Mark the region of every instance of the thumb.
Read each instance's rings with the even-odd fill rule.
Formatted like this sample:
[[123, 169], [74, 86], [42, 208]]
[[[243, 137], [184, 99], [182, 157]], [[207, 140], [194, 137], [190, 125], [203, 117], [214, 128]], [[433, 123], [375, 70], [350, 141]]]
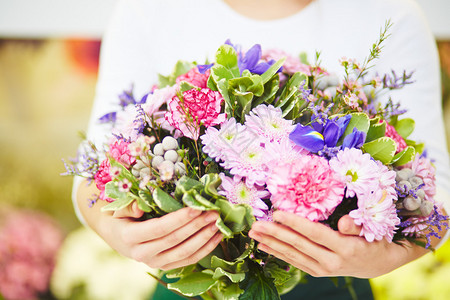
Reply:
[[359, 235], [361, 230], [361, 227], [355, 224], [352, 218], [348, 215], [345, 215], [339, 219], [338, 224], [338, 229], [341, 234], [348, 235]]
[[144, 213], [143, 211], [139, 209], [136, 201], [133, 201], [131, 204], [122, 209], [118, 210], [113, 213], [113, 217], [118, 218], [133, 218], [137, 219], [141, 217]]

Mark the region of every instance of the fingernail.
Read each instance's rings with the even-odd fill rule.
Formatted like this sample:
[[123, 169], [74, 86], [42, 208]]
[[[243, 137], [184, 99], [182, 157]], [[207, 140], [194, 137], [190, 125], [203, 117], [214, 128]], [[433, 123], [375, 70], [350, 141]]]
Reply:
[[197, 210], [197, 209], [190, 208], [189, 215], [191, 217], [195, 217], [201, 214], [202, 212], [201, 210]]
[[213, 212], [210, 212], [206, 215], [205, 220], [205, 221], [209, 223], [213, 221], [217, 220], [218, 216], [217, 217], [217, 213]]
[[218, 228], [214, 222], [210, 227], [210, 229], [212, 232], [216, 232], [218, 229]]
[[260, 234], [253, 230], [252, 229], [249, 233], [250, 238], [257, 239], [261, 238], [260, 237]]

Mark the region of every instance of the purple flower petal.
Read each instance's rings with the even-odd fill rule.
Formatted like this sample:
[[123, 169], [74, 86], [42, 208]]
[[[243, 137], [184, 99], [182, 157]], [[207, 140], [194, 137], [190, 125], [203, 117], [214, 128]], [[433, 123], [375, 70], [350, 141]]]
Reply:
[[209, 64], [203, 65], [197, 65], [197, 68], [200, 74], [205, 74], [207, 70], [208, 70], [215, 64], [213, 63]]
[[99, 123], [103, 124], [104, 123], [114, 123], [116, 121], [116, 117], [117, 113], [116, 112], [112, 112], [104, 115], [98, 119]]
[[289, 137], [291, 141], [305, 149], [311, 152], [316, 153], [324, 148], [324, 138], [321, 133], [317, 132], [312, 128], [308, 126], [304, 126], [299, 123], [294, 130], [290, 133]]
[[352, 133], [346, 136], [344, 139], [342, 147], [345, 148], [361, 148], [366, 138], [366, 133], [358, 130], [354, 128]]
[[340, 137], [340, 128], [338, 124], [334, 121], [329, 119], [324, 128], [323, 135], [325, 144], [329, 147], [335, 147]]

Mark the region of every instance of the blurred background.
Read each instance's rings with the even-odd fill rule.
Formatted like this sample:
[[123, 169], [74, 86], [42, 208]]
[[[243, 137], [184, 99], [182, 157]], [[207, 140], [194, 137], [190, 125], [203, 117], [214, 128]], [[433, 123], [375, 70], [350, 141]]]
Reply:
[[[78, 143], [77, 133], [86, 129], [95, 90], [101, 36], [116, 0], [0, 0], [0, 275], [0, 299], [24, 299], [145, 299], [156, 283], [146, 274], [147, 268], [118, 256], [76, 219], [71, 202], [72, 178], [59, 176], [64, 170], [61, 159], [75, 156]], [[433, 255], [429, 255], [388, 275], [372, 280], [377, 299], [450, 299], [450, 285], [446, 283], [450, 275], [450, 240]], [[448, 142], [450, 145], [450, 17], [450, 0], [418, 0], [424, 11], [435, 35], [441, 58], [443, 91], [442, 91]]]

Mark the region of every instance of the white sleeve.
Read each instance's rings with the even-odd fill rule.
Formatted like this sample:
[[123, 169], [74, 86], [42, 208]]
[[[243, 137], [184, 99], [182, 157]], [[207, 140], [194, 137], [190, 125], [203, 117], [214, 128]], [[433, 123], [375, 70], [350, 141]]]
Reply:
[[[146, 12], [149, 8], [144, 6], [150, 1], [129, 0], [118, 0], [107, 29], [103, 37], [101, 47], [99, 72], [94, 101], [88, 128], [87, 137], [90, 141], [94, 142], [100, 150], [108, 140], [109, 127], [98, 123], [99, 118], [109, 112], [117, 111], [119, 100], [118, 96], [125, 90], [129, 90], [132, 84], [134, 85], [134, 96], [139, 98], [149, 91], [152, 83], [155, 82], [155, 72], [150, 71], [152, 52], [152, 36], [150, 32], [150, 18], [146, 17]], [[76, 201], [77, 190], [82, 181], [81, 177], [75, 177], [73, 185], [72, 198], [76, 214], [81, 222], [85, 224]]]
[[[394, 100], [399, 100], [404, 108], [409, 109], [404, 117], [412, 117], [416, 122], [416, 128], [410, 139], [424, 142], [429, 158], [435, 161], [437, 190], [436, 200], [443, 202], [446, 213], [450, 214], [450, 169], [443, 117], [441, 93], [441, 82], [438, 52], [434, 38], [424, 16], [415, 2], [408, 0], [400, 0], [399, 3], [403, 5], [393, 20], [392, 36], [387, 40], [382, 53], [379, 67], [383, 68], [382, 72], [389, 72], [393, 68], [399, 75], [403, 70], [414, 71], [413, 80], [416, 81], [400, 90], [394, 91], [390, 94]], [[448, 231], [443, 241], [448, 238], [450, 231]]]

